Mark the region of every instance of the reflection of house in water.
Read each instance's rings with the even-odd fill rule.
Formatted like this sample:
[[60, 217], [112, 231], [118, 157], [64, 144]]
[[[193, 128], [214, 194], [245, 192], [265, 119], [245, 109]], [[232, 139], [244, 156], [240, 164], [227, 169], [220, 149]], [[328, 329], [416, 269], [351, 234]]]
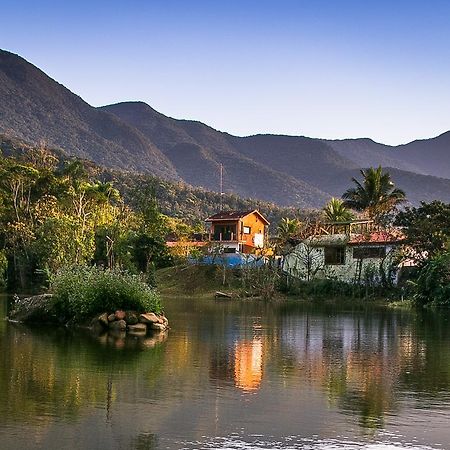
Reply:
[[211, 353], [209, 375], [210, 373], [210, 380], [218, 383], [225, 382], [232, 384], [245, 391], [253, 391], [259, 388], [262, 380], [263, 372], [263, 343], [261, 337], [255, 337], [252, 339], [237, 340], [233, 346], [221, 346], [217, 348]]
[[235, 346], [235, 357], [234, 372], [235, 382], [237, 386], [245, 391], [252, 391], [259, 388], [262, 380], [263, 368], [263, 346], [261, 338], [255, 338], [251, 341], [244, 341], [238, 342]]

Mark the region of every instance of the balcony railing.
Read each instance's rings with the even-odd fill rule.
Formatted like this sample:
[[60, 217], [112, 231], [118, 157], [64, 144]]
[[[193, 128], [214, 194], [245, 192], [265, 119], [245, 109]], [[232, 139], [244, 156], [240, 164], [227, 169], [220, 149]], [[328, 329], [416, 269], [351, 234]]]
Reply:
[[229, 232], [231, 233], [218, 233], [210, 234], [209, 236], [209, 240], [211, 241], [224, 242], [234, 242], [238, 241], [237, 236], [235, 233]]

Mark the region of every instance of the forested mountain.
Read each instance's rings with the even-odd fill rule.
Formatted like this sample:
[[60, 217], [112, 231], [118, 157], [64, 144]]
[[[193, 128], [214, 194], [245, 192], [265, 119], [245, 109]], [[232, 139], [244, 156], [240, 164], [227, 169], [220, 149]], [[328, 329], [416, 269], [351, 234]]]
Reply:
[[128, 102], [94, 108], [21, 57], [5, 51], [0, 51], [0, 133], [35, 144], [44, 142], [48, 146], [62, 148], [67, 154], [86, 158], [109, 168], [127, 170], [130, 177], [135, 176], [133, 172], [148, 174], [167, 180], [185, 183], [214, 191], [219, 191], [219, 166], [224, 166], [224, 191], [229, 193], [295, 207], [320, 207], [331, 195], [338, 196], [351, 184], [351, 177], [357, 175], [360, 168], [379, 165], [392, 168], [392, 176], [400, 188], [404, 189], [412, 203], [435, 198], [450, 202], [450, 176], [450, 132], [435, 138], [395, 147], [386, 146], [367, 139], [357, 139], [334, 141], [295, 136], [265, 135], [238, 137], [216, 130], [200, 122], [173, 119], [158, 112], [143, 102]]
[[98, 163], [111, 167], [147, 171], [171, 179], [177, 179], [176, 171], [161, 151], [135, 129], [115, 116], [90, 105], [19, 56], [0, 50], [0, 132], [17, 137], [33, 143], [45, 142], [48, 146], [64, 148], [69, 154], [90, 159]]
[[[132, 205], [132, 193], [146, 185], [154, 193], [159, 209], [163, 214], [180, 219], [189, 224], [194, 225], [203, 224], [205, 218], [217, 212], [221, 204], [224, 210], [245, 210], [258, 209], [269, 219], [273, 231], [282, 217], [295, 217], [313, 214], [313, 211], [300, 211], [294, 207], [282, 207], [275, 204], [248, 198], [243, 198], [231, 193], [222, 196], [216, 192], [211, 192], [202, 188], [194, 187], [182, 182], [174, 182], [150, 175], [137, 173], [121, 170], [107, 168], [85, 160], [84, 165], [89, 171], [90, 177], [93, 181], [110, 182], [121, 192], [126, 203]], [[41, 161], [36, 161], [36, 155], [40, 155], [40, 147], [36, 147], [16, 138], [11, 138], [0, 134], [0, 157], [11, 158], [19, 162], [39, 166]], [[71, 159], [64, 151], [46, 148], [44, 152], [53, 155], [60, 161], [61, 167]]]
[[[436, 199], [450, 201], [450, 179], [427, 175], [430, 164], [416, 165], [400, 159], [405, 150], [376, 143], [368, 139], [329, 141], [304, 137], [276, 135], [260, 135], [245, 137], [238, 137], [217, 131], [199, 122], [172, 119], [161, 114], [143, 102], [127, 102], [103, 107], [139, 130], [154, 141], [176, 168], [181, 177], [190, 183], [217, 189], [218, 181], [218, 163], [224, 163], [226, 188], [237, 193], [246, 192], [251, 197], [266, 198], [284, 205], [294, 204], [320, 207], [330, 195], [339, 196], [349, 187], [352, 177], [358, 177], [360, 168], [381, 165], [388, 168], [398, 186], [405, 190], [411, 203]], [[292, 191], [280, 191], [288, 184], [292, 185], [300, 181], [304, 183], [301, 202], [292, 199]], [[253, 177], [249, 167], [265, 177]], [[438, 138], [428, 140], [441, 151], [441, 147], [433, 143]], [[278, 184], [274, 187], [271, 183], [274, 178]], [[268, 167], [270, 175], [266, 174]]]

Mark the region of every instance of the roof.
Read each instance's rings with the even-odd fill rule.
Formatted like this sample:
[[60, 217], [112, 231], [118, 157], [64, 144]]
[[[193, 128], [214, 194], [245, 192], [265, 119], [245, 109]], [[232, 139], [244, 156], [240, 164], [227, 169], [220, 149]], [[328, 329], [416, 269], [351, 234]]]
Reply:
[[184, 246], [189, 247], [201, 247], [205, 246], [210, 243], [207, 241], [166, 241], [167, 248], [168, 247]]
[[205, 220], [206, 222], [219, 221], [225, 221], [229, 220], [232, 221], [240, 219], [245, 217], [255, 212], [266, 224], [270, 224], [265, 217], [257, 210], [248, 210], [246, 211], [222, 211], [213, 215], [209, 217]]
[[349, 239], [348, 235], [344, 234], [334, 234], [332, 235], [327, 235], [311, 236], [305, 239], [303, 242], [308, 245], [312, 247], [316, 247], [339, 246], [348, 244]]
[[391, 231], [377, 231], [365, 234], [361, 234], [351, 235], [351, 239], [349, 240], [348, 244], [352, 245], [363, 244], [380, 244], [397, 243], [401, 242], [405, 240], [405, 235], [401, 231], [397, 230], [393, 230]]

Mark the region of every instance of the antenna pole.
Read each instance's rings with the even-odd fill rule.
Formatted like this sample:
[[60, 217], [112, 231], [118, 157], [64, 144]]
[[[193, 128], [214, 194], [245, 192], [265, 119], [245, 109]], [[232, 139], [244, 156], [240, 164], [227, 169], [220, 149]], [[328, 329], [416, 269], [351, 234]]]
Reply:
[[222, 212], [223, 206], [223, 169], [223, 165], [221, 162], [220, 167], [220, 209]]

